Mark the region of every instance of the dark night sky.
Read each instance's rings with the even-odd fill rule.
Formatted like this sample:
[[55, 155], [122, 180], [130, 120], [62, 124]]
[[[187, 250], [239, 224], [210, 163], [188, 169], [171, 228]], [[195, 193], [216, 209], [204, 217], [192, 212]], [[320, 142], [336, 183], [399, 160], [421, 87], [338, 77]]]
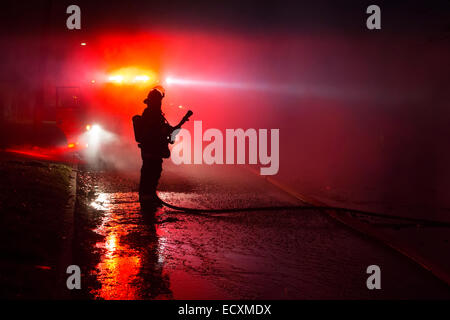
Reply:
[[356, 32], [363, 32], [367, 5], [378, 4], [382, 10], [383, 31], [397, 33], [437, 32], [448, 33], [449, 29], [450, 1], [326, 1], [322, 0], [310, 1], [168, 1], [137, 0], [123, 1], [39, 1], [16, 1], [2, 2], [0, 13], [3, 32], [33, 33], [43, 26], [49, 26], [52, 30], [64, 31], [66, 18], [65, 9], [69, 4], [78, 4], [82, 10], [83, 33], [110, 30], [132, 31], [139, 29], [168, 28], [180, 29], [185, 28], [221, 30], [244, 32], [266, 32], [276, 30], [287, 32]]

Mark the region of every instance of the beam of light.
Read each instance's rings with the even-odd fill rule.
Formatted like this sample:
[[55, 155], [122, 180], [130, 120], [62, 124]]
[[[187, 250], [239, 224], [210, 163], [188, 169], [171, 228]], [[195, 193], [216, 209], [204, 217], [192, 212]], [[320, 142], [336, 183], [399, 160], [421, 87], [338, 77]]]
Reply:
[[[189, 79], [170, 77], [166, 77], [165, 81], [167, 85], [191, 86], [208, 87], [215, 87], [227, 89], [253, 90], [264, 91], [288, 91], [294, 89], [293, 85], [287, 84], [275, 84], [263, 83], [241, 82], [228, 82], [207, 80]], [[301, 90], [305, 88], [297, 87], [294, 88], [297, 90]]]
[[219, 81], [213, 80], [193, 79], [169, 76], [165, 78], [165, 82], [166, 86], [196, 87], [203, 88], [217, 88], [248, 91], [256, 91], [264, 93], [268, 93], [304, 97], [302, 96], [317, 97], [328, 99], [336, 99], [350, 101], [372, 101], [375, 99], [378, 101], [394, 103], [413, 101], [423, 98], [419, 93], [406, 95], [388, 88], [377, 87], [361, 84], [340, 84], [332, 85], [320, 83], [271, 83], [261, 82]]
[[86, 130], [79, 138], [79, 144], [86, 147], [85, 155], [86, 155], [88, 161], [96, 162], [99, 155], [101, 155], [102, 149], [117, 139], [116, 135], [108, 131], [103, 128], [98, 124], [86, 125]]
[[103, 139], [106, 134], [103, 130], [98, 124], [95, 124], [91, 126], [90, 131], [89, 129], [87, 133], [88, 135], [88, 143], [90, 147], [90, 150], [96, 149], [93, 151], [97, 151], [101, 139], [102, 137]]
[[300, 96], [313, 95], [319, 95], [323, 97], [337, 96], [341, 94], [337, 89], [330, 86], [322, 85], [310, 85], [294, 83], [290, 84], [283, 84], [256, 82], [245, 82], [233, 81], [227, 82], [223, 81], [191, 79], [172, 77], [168, 77], [164, 80], [167, 86], [199, 87], [208, 88], [217, 88], [237, 90], [248, 91], [256, 91], [260, 92], [284, 94]]

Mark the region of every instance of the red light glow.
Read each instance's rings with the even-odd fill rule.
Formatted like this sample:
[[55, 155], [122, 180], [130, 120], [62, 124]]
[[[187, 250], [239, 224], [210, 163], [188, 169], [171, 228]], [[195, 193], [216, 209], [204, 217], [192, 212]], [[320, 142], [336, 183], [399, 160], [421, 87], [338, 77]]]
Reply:
[[5, 151], [7, 152], [19, 154], [31, 157], [38, 158], [43, 158], [45, 159], [50, 158], [49, 156], [38, 152], [32, 151], [19, 150], [11, 149], [6, 149]]

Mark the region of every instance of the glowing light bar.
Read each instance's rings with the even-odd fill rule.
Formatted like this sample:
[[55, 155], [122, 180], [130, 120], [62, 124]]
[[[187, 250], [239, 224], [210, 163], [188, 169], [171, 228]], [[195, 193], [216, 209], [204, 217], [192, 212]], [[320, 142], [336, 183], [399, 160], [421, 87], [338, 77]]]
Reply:
[[146, 82], [149, 81], [150, 77], [146, 75], [139, 75], [135, 77], [134, 80], [134, 81], [138, 82], [138, 81], [142, 82]]
[[107, 79], [112, 82], [121, 83], [123, 80], [123, 76], [119, 75], [113, 75], [115, 76], [111, 76]]
[[110, 72], [106, 77], [107, 81], [117, 84], [124, 85], [147, 86], [158, 82], [158, 75], [154, 71], [144, 68], [136, 67], [132, 66], [130, 67], [124, 67]]

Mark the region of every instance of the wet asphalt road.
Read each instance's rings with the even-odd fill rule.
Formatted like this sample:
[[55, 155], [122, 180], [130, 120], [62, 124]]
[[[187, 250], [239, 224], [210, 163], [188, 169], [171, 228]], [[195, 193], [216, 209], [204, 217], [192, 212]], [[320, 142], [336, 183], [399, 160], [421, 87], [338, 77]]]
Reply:
[[[85, 170], [78, 173], [79, 183], [89, 190], [89, 197], [85, 200], [86, 215], [96, 217], [89, 227], [96, 236], [94, 241], [87, 242], [80, 248], [85, 252], [79, 257], [90, 257], [92, 262], [78, 261], [93, 280], [85, 288], [90, 298], [99, 299], [330, 299], [379, 299], [450, 298], [450, 289], [427, 272], [392, 250], [343, 226], [323, 213], [312, 210], [275, 211], [195, 215], [162, 208], [155, 212], [157, 223], [153, 223], [150, 213], [142, 213], [138, 202], [136, 173]], [[299, 201], [244, 168], [221, 166], [200, 166], [178, 167], [166, 162], [159, 188], [162, 199], [173, 204], [187, 207], [218, 208], [285, 205], [300, 205]], [[381, 290], [368, 290], [366, 286], [366, 268], [373, 263], [381, 267]]]

